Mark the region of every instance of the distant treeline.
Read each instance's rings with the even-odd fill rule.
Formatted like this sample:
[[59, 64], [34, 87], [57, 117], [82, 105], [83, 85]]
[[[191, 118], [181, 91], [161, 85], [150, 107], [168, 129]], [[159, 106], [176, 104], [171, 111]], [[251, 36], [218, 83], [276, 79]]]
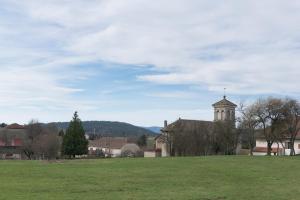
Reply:
[[[82, 124], [86, 134], [94, 134], [103, 136], [124, 137], [138, 137], [142, 135], [153, 136], [157, 135], [157, 134], [151, 131], [144, 128], [121, 122], [101, 121], [83, 121]], [[69, 122], [54, 122], [56, 123], [52, 123], [59, 129], [63, 129], [64, 130], [68, 128]]]

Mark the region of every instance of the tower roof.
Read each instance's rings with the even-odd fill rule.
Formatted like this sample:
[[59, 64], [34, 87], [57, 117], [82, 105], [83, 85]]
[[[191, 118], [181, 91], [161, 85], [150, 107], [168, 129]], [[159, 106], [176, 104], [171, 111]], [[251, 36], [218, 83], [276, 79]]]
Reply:
[[214, 107], [237, 107], [237, 105], [226, 99], [226, 97], [224, 94], [224, 98], [221, 100], [217, 102], [212, 105]]

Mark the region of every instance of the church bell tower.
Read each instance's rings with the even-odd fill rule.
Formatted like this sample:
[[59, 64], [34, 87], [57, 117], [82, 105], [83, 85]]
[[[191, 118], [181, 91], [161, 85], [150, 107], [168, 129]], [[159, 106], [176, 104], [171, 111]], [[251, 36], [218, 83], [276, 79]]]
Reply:
[[224, 95], [223, 99], [217, 102], [212, 105], [214, 108], [214, 121], [230, 121], [235, 122], [235, 109], [237, 106], [237, 105], [226, 99], [226, 95]]

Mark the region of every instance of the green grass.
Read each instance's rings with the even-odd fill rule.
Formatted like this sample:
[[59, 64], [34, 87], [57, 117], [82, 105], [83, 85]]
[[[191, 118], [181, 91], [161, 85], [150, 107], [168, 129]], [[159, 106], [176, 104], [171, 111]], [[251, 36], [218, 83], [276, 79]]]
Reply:
[[175, 199], [187, 200], [191, 199], [204, 200], [254, 200], [300, 200], [300, 157], [253, 157], [215, 156], [213, 157], [160, 158], [85, 160], [63, 161], [55, 163], [49, 163], [41, 161], [0, 161], [0, 199], [27, 200], [37, 199], [42, 200], [53, 199], [57, 200], [64, 199], [77, 200], [95, 199], [116, 200], [139, 199], [143, 200], [152, 199], [168, 200]]

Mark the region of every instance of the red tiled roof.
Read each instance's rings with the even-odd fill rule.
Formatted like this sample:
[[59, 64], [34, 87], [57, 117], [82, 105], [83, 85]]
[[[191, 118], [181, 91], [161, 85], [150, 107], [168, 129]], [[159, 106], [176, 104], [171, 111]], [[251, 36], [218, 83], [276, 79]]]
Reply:
[[9, 125], [4, 128], [8, 129], [25, 129], [25, 126], [17, 124], [18, 123], [14, 123], [14, 124]]

